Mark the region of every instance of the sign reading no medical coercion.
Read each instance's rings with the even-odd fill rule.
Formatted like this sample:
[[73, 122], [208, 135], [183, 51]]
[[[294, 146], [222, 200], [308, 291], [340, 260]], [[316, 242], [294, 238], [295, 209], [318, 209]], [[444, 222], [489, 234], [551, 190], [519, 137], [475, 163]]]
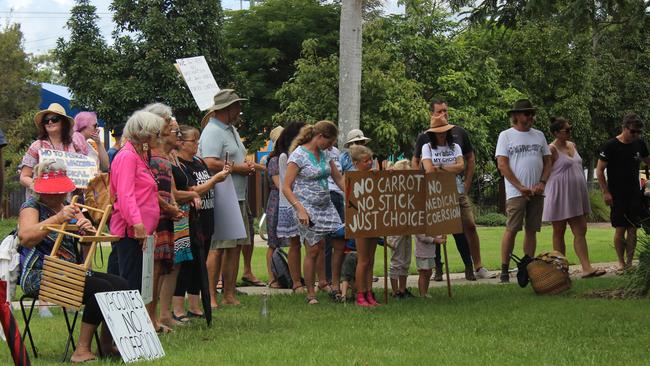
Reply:
[[78, 189], [85, 189], [91, 179], [95, 177], [98, 171], [97, 162], [91, 158], [85, 155], [77, 153], [48, 149], [39, 149], [39, 161], [43, 161], [45, 159], [55, 160], [64, 164], [67, 169], [67, 175], [73, 182]]
[[214, 102], [214, 95], [220, 90], [211, 72], [204, 56], [198, 56], [196, 57], [177, 59], [178, 69], [186, 82], [195, 101], [201, 111], [205, 110], [212, 106]]
[[454, 174], [448, 173], [425, 173], [409, 170], [390, 171], [346, 172], [346, 185], [345, 234], [346, 238], [379, 237], [393, 235], [425, 234], [429, 235], [450, 234], [462, 232], [460, 209]]
[[135, 290], [97, 293], [95, 295], [103, 315], [124, 362], [128, 363], [140, 360], [151, 360], [163, 357], [165, 353], [147, 312], [139, 291]]

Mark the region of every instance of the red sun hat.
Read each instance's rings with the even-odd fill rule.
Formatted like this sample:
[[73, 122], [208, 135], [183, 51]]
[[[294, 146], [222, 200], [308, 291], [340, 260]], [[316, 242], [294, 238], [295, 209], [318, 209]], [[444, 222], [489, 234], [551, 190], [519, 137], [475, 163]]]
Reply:
[[34, 179], [34, 192], [41, 194], [59, 194], [70, 193], [76, 189], [75, 185], [71, 179], [67, 176], [65, 171], [55, 171], [51, 172], [47, 172], [42, 174], [37, 178]]

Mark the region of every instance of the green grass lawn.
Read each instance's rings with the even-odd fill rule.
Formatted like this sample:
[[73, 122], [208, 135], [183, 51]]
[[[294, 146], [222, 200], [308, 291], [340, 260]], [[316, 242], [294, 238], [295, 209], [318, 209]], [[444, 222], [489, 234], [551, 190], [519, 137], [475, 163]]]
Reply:
[[[612, 239], [614, 230], [608, 226], [600, 225], [596, 227], [590, 227], [587, 233], [591, 262], [611, 262], [616, 260]], [[500, 269], [500, 243], [504, 228], [500, 227], [482, 227], [478, 229], [481, 242], [481, 251], [483, 263], [488, 269], [495, 270]], [[266, 249], [258, 247], [254, 250], [253, 267], [254, 274], [264, 281], [268, 279], [265, 259]], [[448, 251], [450, 268], [451, 272], [462, 272], [464, 267], [453, 240], [450, 236]], [[552, 230], [550, 226], [544, 226], [538, 236], [538, 245], [537, 252], [552, 250], [551, 234]], [[567, 230], [566, 238], [568, 259], [571, 264], [580, 264], [573, 250], [571, 232]], [[15, 219], [8, 219], [0, 222], [0, 234], [2, 238], [15, 227], [16, 223]], [[383, 274], [383, 247], [378, 247], [376, 255], [375, 272], [378, 276]], [[514, 253], [519, 255], [523, 254], [523, 233], [519, 233]], [[416, 274], [415, 262], [413, 259], [411, 267], [411, 273]], [[108, 250], [104, 250], [104, 257], [107, 258]], [[391, 253], [389, 248], [388, 255], [389, 261]]]
[[[321, 304], [314, 306], [305, 305], [303, 296], [276, 295], [269, 298], [270, 316], [268, 322], [260, 318], [260, 296], [241, 296], [242, 306], [221, 309], [216, 312], [212, 328], [197, 320], [173, 333], [160, 336], [167, 357], [151, 363], [157, 365], [422, 365], [430, 364], [453, 365], [513, 365], [518, 364], [543, 365], [587, 365], [600, 364], [635, 365], [650, 364], [647, 354], [647, 340], [650, 336], [648, 300], [607, 300], [582, 298], [581, 294], [592, 289], [615, 287], [621, 283], [620, 277], [575, 281], [573, 289], [563, 295], [546, 297], [535, 295], [530, 288], [521, 289], [515, 285], [492, 285], [456, 286], [453, 299], [447, 299], [445, 287], [432, 289], [432, 298], [391, 301], [388, 306], [365, 310], [348, 304], [334, 304], [321, 295]], [[33, 361], [34, 365], [59, 364], [65, 337], [65, 326], [60, 312], [56, 311], [53, 319], [35, 319], [32, 326], [41, 358]], [[0, 346], [0, 364], [9, 365], [10, 357], [6, 348]], [[96, 364], [110, 364], [106, 361]]]

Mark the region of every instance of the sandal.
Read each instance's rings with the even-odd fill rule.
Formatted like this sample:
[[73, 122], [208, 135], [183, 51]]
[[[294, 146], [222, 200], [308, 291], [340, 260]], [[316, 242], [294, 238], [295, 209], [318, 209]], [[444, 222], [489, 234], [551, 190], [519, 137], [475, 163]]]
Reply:
[[325, 285], [318, 284], [318, 290], [321, 291], [328, 293], [328, 294], [332, 292], [333, 290], [330, 284], [329, 283], [323, 284]]
[[295, 294], [302, 294], [307, 292], [307, 289], [305, 288], [306, 287], [301, 285], [293, 288], [292, 287], [292, 292]]
[[252, 280], [249, 279], [245, 277], [242, 277], [241, 280], [243, 285], [245, 286], [264, 287], [266, 286], [266, 284], [258, 279]]
[[204, 318], [205, 316], [205, 314], [201, 313], [195, 313], [191, 311], [187, 311], [187, 317], [190, 318]]
[[189, 316], [185, 314], [179, 315], [177, 316], [176, 314], [172, 313], [172, 318], [176, 321], [182, 323], [186, 323], [190, 321], [190, 320]]
[[162, 324], [154, 331], [159, 334], [167, 334], [173, 332], [173, 329], [165, 325], [162, 325]]
[[315, 305], [319, 303], [318, 299], [314, 296], [308, 296], [306, 299], [307, 304], [310, 305]]
[[329, 297], [336, 303], [341, 303], [345, 302], [345, 297], [342, 296], [342, 292], [339, 290], [333, 290], [329, 293]]
[[598, 277], [602, 276], [606, 274], [606, 271], [601, 269], [597, 269], [587, 274], [582, 275], [581, 279], [582, 277], [583, 279], [587, 278], [591, 278]]

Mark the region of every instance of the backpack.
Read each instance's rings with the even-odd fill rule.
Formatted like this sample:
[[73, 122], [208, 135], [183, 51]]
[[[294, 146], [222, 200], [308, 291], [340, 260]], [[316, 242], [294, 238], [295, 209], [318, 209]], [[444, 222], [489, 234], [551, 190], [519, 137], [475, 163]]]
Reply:
[[17, 234], [17, 230], [13, 230], [10, 234], [5, 237], [0, 244], [0, 280], [3, 280], [7, 282], [7, 299], [9, 300], [14, 297], [18, 280], [20, 273], [20, 256], [17, 250], [20, 243]]
[[275, 280], [281, 288], [289, 289], [293, 289], [293, 283], [291, 278], [287, 260], [287, 254], [280, 248], [275, 248], [272, 255], [271, 262], [271, 270], [275, 278]]
[[[103, 210], [108, 204], [112, 204], [115, 200], [111, 197], [110, 186], [110, 180], [109, 173], [101, 173], [90, 180], [84, 193], [84, 203], [85, 205]], [[100, 212], [89, 210], [87, 213], [90, 217], [94, 225], [98, 225], [101, 219], [102, 213]]]

